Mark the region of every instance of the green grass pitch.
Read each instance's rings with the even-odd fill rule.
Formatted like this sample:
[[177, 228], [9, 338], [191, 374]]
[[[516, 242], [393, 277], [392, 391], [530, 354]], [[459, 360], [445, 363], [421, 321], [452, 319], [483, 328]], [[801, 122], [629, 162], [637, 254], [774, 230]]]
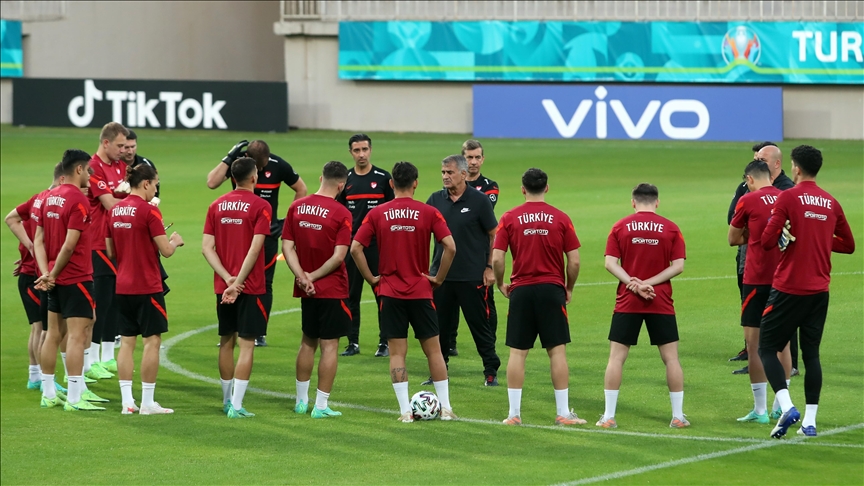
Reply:
[[[207, 190], [206, 174], [239, 138], [264, 138], [275, 152], [290, 161], [314, 193], [323, 163], [338, 159], [350, 166], [346, 132], [303, 131], [275, 134], [140, 130], [139, 153], [154, 160], [160, 170], [163, 214], [187, 242], [166, 264], [172, 290], [167, 299], [170, 327], [155, 397], [176, 412], [172, 417], [121, 416], [116, 378], [91, 387], [111, 401], [106, 412], [79, 415], [40, 409], [38, 393], [27, 390], [26, 322], [11, 269], [17, 257], [16, 240], [6, 228], [2, 232], [2, 325], [0, 329], [0, 483], [5, 484], [168, 484], [191, 483], [214, 484], [548, 484], [584, 482], [686, 484], [861, 484], [864, 479], [864, 271], [864, 149], [861, 142], [789, 140], [781, 143], [787, 173], [791, 148], [803, 142], [822, 148], [826, 160], [818, 181], [842, 203], [860, 248], [854, 255], [835, 255], [828, 320], [822, 347], [824, 385], [818, 420], [819, 438], [769, 440], [770, 427], [735, 422], [753, 407], [748, 378], [730, 374], [739, 364], [726, 362], [742, 345], [733, 249], [726, 244], [726, 212], [735, 187], [751, 154], [748, 143], [484, 140], [487, 158], [483, 172], [500, 182], [498, 215], [522, 202], [519, 179], [524, 170], [535, 165], [550, 173], [549, 201], [571, 215], [581, 242], [582, 270], [570, 308], [572, 342], [568, 347], [571, 405], [590, 425], [568, 429], [554, 427], [555, 410], [547, 358], [540, 347], [529, 355], [523, 399], [523, 428], [508, 428], [499, 423], [507, 414], [505, 325], [506, 301], [498, 294], [501, 387], [483, 388], [482, 366], [463, 323], [458, 357], [451, 359], [451, 398], [460, 421], [401, 424], [385, 358], [373, 358], [377, 332], [373, 324], [374, 306], [364, 304], [360, 356], [341, 359], [332, 398], [343, 417], [319, 421], [293, 414], [294, 362], [300, 339], [299, 302], [291, 297], [289, 271], [280, 261], [267, 348], [257, 348], [250, 392], [243, 404], [258, 415], [251, 420], [227, 421], [221, 410], [211, 272], [199, 250], [206, 206], [228, 189]], [[660, 213], [679, 224], [687, 242], [686, 271], [672, 282], [681, 335], [680, 354], [685, 374], [685, 411], [693, 426], [685, 430], [669, 429], [670, 407], [662, 363], [644, 334], [627, 361], [617, 414], [618, 430], [602, 431], [592, 425], [603, 411], [603, 377], [608, 351], [607, 333], [614, 300], [614, 279], [603, 269], [603, 245], [613, 222], [630, 213], [629, 190], [643, 180], [660, 187]], [[0, 174], [3, 215], [50, 183], [52, 168], [66, 148], [96, 149], [97, 130], [20, 128], [0, 126]], [[438, 162], [458, 149], [468, 136], [373, 133], [373, 163], [388, 169], [398, 160], [413, 161], [420, 169], [419, 200], [441, 187]], [[419, 344], [411, 342], [408, 359], [411, 394], [428, 374]], [[803, 376], [792, 379], [791, 394], [800, 409], [804, 404]], [[283, 217], [293, 193], [285, 187], [280, 208]], [[140, 381], [136, 373], [134, 393], [140, 399]]]

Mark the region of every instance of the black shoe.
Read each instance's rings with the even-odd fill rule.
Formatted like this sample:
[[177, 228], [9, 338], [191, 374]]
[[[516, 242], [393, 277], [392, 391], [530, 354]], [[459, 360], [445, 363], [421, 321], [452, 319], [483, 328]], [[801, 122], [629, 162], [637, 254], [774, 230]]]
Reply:
[[342, 356], [351, 356], [356, 355], [360, 353], [359, 346], [359, 344], [355, 343], [350, 343], [346, 346], [345, 351], [344, 351], [339, 355]]
[[746, 366], [742, 368], [737, 370], [734, 370], [732, 373], [735, 375], [749, 374], [749, 366]]
[[384, 343], [379, 343], [378, 348], [374, 356], [377, 357], [388, 357], [389, 355], [389, 349], [388, 344]]
[[800, 371], [796, 368], [794, 368], [791, 370], [790, 377], [792, 377], [800, 375]]
[[486, 386], [499, 386], [499, 384], [496, 376], [494, 375], [487, 375], [485, 379], [484, 384]]
[[421, 383], [421, 385], [429, 385], [433, 384], [433, 380], [431, 376], [429, 378]]
[[259, 337], [255, 339], [255, 347], [265, 347], [268, 345], [266, 341], [265, 336], [259, 336]]
[[729, 359], [728, 361], [747, 361], [748, 359], [748, 353], [746, 349], [747, 348], [744, 348], [735, 356]]
[[459, 355], [457, 348], [454, 346], [453, 348], [449, 349], [448, 354], [451, 357], [455, 357]]

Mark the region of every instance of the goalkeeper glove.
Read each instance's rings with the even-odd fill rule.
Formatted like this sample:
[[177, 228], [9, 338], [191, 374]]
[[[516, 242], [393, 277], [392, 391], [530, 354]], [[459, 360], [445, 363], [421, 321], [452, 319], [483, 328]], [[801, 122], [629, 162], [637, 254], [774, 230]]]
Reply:
[[791, 224], [789, 220], [787, 220], [784, 225], [781, 231], [781, 235], [778, 241], [778, 245], [781, 252], [786, 250], [789, 245], [796, 240], [795, 236], [791, 234]]
[[248, 147], [249, 143], [247, 140], [242, 140], [233, 146], [226, 156], [222, 160], [222, 162], [229, 166], [238, 158], [239, 158], [244, 151]]
[[150, 204], [156, 207], [158, 207], [161, 201], [158, 197], [153, 197], [153, 198], [150, 202]]
[[126, 194], [130, 194], [131, 192], [131, 188], [128, 182], [124, 180], [119, 184], [118, 185], [114, 192], [117, 193]]

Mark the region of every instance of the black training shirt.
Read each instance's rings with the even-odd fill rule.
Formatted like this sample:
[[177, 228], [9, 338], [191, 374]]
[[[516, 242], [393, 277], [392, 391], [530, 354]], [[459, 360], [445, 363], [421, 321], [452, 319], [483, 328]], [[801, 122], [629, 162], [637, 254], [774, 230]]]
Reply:
[[[148, 159], [136, 154], [133, 160], [129, 166], [133, 168], [139, 165], [144, 164], [148, 165], [154, 169], [154, 171], [157, 170], [155, 164]], [[160, 188], [161, 182], [157, 183], [155, 196], [160, 198]]]
[[[466, 281], [477, 282], [482, 281], [488, 260], [490, 244], [489, 232], [497, 227], [497, 222], [491, 202], [487, 196], [469, 184], [459, 199], [452, 201], [446, 188], [432, 193], [426, 203], [438, 209], [444, 217], [454, 239], [457, 252], [445, 281]], [[436, 241], [434, 251], [433, 260], [430, 270], [430, 275], [436, 275], [443, 253], [443, 246]]]
[[[272, 209], [271, 230], [271, 235], [277, 237], [281, 236], [284, 219], [278, 219], [279, 190], [283, 182], [289, 186], [292, 186], [297, 183], [300, 177], [288, 162], [277, 155], [271, 153], [268, 164], [263, 169], [258, 171], [258, 180], [254, 190], [254, 193], [269, 203]], [[232, 177], [232, 187], [236, 189], [236, 184]]]
[[336, 200], [346, 206], [352, 215], [352, 237], [357, 233], [367, 213], [379, 205], [394, 199], [394, 191], [390, 184], [391, 176], [387, 171], [372, 165], [371, 169], [367, 174], [359, 175], [355, 173], [355, 168], [350, 168], [344, 190], [337, 196]]
[[499, 194], [499, 185], [494, 181], [485, 177], [481, 173], [475, 181], [465, 181], [468, 185], [473, 187], [483, 193], [487, 195], [494, 209], [497, 203]]

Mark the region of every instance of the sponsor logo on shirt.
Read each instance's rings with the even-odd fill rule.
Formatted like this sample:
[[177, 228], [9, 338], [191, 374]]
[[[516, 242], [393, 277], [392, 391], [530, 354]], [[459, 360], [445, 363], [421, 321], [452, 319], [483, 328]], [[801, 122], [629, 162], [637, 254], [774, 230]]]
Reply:
[[826, 221], [827, 219], [827, 215], [815, 213], [811, 211], [806, 211], [804, 214], [805, 218], [814, 219], [821, 221]]
[[130, 229], [132, 228], [132, 224], [127, 222], [114, 222], [113, 227], [115, 228]]
[[390, 229], [392, 233], [393, 232], [399, 231], [408, 232], [414, 232], [416, 228], [414, 227], [416, 226], [396, 225], [391, 225]]
[[649, 239], [638, 237], [634, 237], [631, 241], [632, 244], [642, 244], [655, 246], [660, 244], [658, 239]]
[[538, 235], [545, 236], [549, 234], [549, 230], [545, 229], [532, 229], [528, 228], [530, 229], [525, 229], [523, 233], [525, 236]]
[[60, 219], [60, 217], [59, 213], [58, 213], [50, 211], [46, 213], [45, 216], [50, 219]]
[[220, 220], [222, 224], [234, 224], [239, 225], [243, 224], [243, 220], [241, 219], [224, 217]]
[[102, 190], [105, 190], [107, 187], [107, 185], [105, 181], [100, 181], [97, 183], [97, 187]]
[[489, 195], [490, 201], [495, 202], [497, 200], [497, 196], [495, 194], [491, 194]]
[[323, 228], [322, 225], [318, 224], [311, 223], [306, 221], [300, 221], [298, 225], [302, 228], [307, 228], [315, 230], [320, 230]]
[[470, 208], [465, 207], [467, 208], [462, 208], [461, 213], [466, 213], [470, 211]]

